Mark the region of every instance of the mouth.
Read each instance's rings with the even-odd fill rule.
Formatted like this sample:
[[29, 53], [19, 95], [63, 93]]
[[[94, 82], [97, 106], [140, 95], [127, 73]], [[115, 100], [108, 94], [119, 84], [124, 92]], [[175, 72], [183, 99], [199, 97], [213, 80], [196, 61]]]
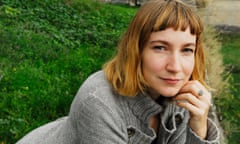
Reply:
[[182, 79], [174, 78], [159, 78], [162, 80], [166, 83], [169, 84], [174, 85], [178, 84], [181, 80]]

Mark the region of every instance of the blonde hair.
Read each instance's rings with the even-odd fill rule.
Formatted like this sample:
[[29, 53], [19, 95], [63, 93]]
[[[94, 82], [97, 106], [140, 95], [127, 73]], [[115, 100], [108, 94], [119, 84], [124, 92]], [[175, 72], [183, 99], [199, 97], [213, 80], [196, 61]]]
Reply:
[[203, 47], [202, 40], [203, 25], [199, 17], [193, 9], [189, 6], [179, 0], [152, 0], [144, 4], [138, 11], [118, 45], [118, 51], [116, 56], [111, 60], [104, 65], [104, 71], [106, 76], [108, 80], [112, 85], [115, 91], [120, 94], [124, 96], [134, 96], [141, 91], [143, 93], [148, 86], [142, 74], [141, 63], [141, 59], [142, 51], [149, 38], [151, 33], [156, 31], [160, 31], [170, 27], [174, 28], [175, 30], [180, 29], [183, 31], [190, 27], [190, 32], [197, 37], [196, 43], [195, 64], [193, 72], [191, 78], [193, 80], [199, 80], [203, 85], [207, 87], [207, 85], [205, 82], [205, 70], [204, 51]]

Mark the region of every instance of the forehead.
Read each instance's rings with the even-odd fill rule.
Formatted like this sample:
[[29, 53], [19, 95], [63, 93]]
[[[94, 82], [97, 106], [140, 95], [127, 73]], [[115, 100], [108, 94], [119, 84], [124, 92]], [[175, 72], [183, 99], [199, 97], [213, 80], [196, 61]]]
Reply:
[[158, 4], [159, 9], [153, 12], [152, 17], [149, 17], [149, 19], [153, 20], [152, 23], [153, 24], [152, 31], [157, 31], [166, 29], [169, 27], [173, 27], [176, 31], [177, 29], [186, 30], [189, 26], [190, 28], [190, 32], [193, 34], [200, 34], [203, 30], [202, 23], [199, 17], [195, 11], [194, 11], [188, 6], [178, 1], [173, 1], [169, 2], [165, 2], [161, 3], [161, 4], [157, 2], [155, 6], [157, 7]]
[[179, 29], [177, 30], [176, 30], [173, 28], [168, 28], [166, 29], [161, 31], [153, 32], [151, 34], [149, 40], [149, 42], [159, 41], [176, 42], [187, 43], [191, 43], [195, 44], [196, 42], [196, 35], [192, 34], [191, 35], [190, 28], [187, 28], [187, 29], [183, 31]]

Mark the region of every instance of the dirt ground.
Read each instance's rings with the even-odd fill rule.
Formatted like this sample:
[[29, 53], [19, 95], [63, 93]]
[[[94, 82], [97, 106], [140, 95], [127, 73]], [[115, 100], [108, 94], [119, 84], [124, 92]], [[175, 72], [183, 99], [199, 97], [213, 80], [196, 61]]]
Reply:
[[211, 24], [218, 25], [225, 25], [240, 26], [240, 0], [211, 0], [213, 1], [209, 3], [208, 7], [209, 7], [207, 11], [205, 13], [209, 15], [206, 17], [208, 22]]
[[240, 0], [208, 0], [208, 3], [206, 7], [204, 8], [199, 9], [200, 12], [202, 17], [205, 23], [208, 24], [215, 26], [220, 32], [227, 33], [231, 33], [240, 34]]

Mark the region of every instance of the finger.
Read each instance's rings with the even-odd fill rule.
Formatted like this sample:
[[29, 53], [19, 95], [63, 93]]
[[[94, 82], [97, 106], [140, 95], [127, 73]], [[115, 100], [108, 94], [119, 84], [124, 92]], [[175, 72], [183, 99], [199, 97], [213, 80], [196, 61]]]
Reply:
[[206, 103], [205, 101], [194, 96], [190, 93], [185, 93], [177, 95], [174, 99], [176, 100], [177, 105], [179, 105], [179, 106], [184, 108], [188, 110], [195, 115], [200, 116], [205, 113], [208, 113], [209, 107], [210, 109], [210, 105], [207, 101]]
[[199, 81], [195, 80], [193, 81], [191, 81], [187, 82], [179, 92], [182, 93], [189, 93], [189, 92], [191, 93], [198, 98], [201, 99], [206, 102], [210, 104], [211, 104], [211, 94]]
[[177, 101], [177, 105], [183, 108], [184, 108], [190, 112], [192, 116], [193, 115], [196, 116], [201, 115], [202, 112], [200, 112], [199, 108], [198, 108], [187, 101]]
[[209, 109], [209, 108], [212, 104], [211, 105], [211, 101], [206, 98], [199, 98], [195, 96], [190, 93], [183, 93], [178, 95], [173, 99], [176, 100], [178, 102], [186, 102], [186, 101], [193, 105], [194, 106], [196, 106], [198, 108], [204, 108]]
[[200, 108], [202, 104], [201, 100], [200, 100], [196, 97], [194, 96], [190, 93], [185, 93], [177, 95], [174, 99], [177, 101], [175, 102], [187, 102], [193, 105], [194, 106], [198, 107], [199, 108]]
[[194, 96], [199, 97], [199, 91], [202, 90], [201, 94], [202, 93], [203, 94], [205, 90], [205, 87], [201, 85], [199, 81], [195, 80], [194, 81], [190, 81], [185, 84], [180, 91], [180, 93], [182, 93], [191, 92]]
[[193, 115], [195, 116], [193, 117], [200, 117], [205, 116], [208, 112], [209, 108], [208, 104], [205, 103], [198, 99], [194, 96], [190, 94], [184, 94], [177, 97], [176, 98], [176, 103], [177, 105], [186, 109]]
[[184, 102], [177, 102], [177, 105], [183, 108], [184, 108], [190, 112], [192, 118], [193, 117], [199, 119], [207, 117], [209, 109], [210, 108], [205, 107], [207, 106], [202, 106], [201, 108], [197, 107], [186, 101]]

